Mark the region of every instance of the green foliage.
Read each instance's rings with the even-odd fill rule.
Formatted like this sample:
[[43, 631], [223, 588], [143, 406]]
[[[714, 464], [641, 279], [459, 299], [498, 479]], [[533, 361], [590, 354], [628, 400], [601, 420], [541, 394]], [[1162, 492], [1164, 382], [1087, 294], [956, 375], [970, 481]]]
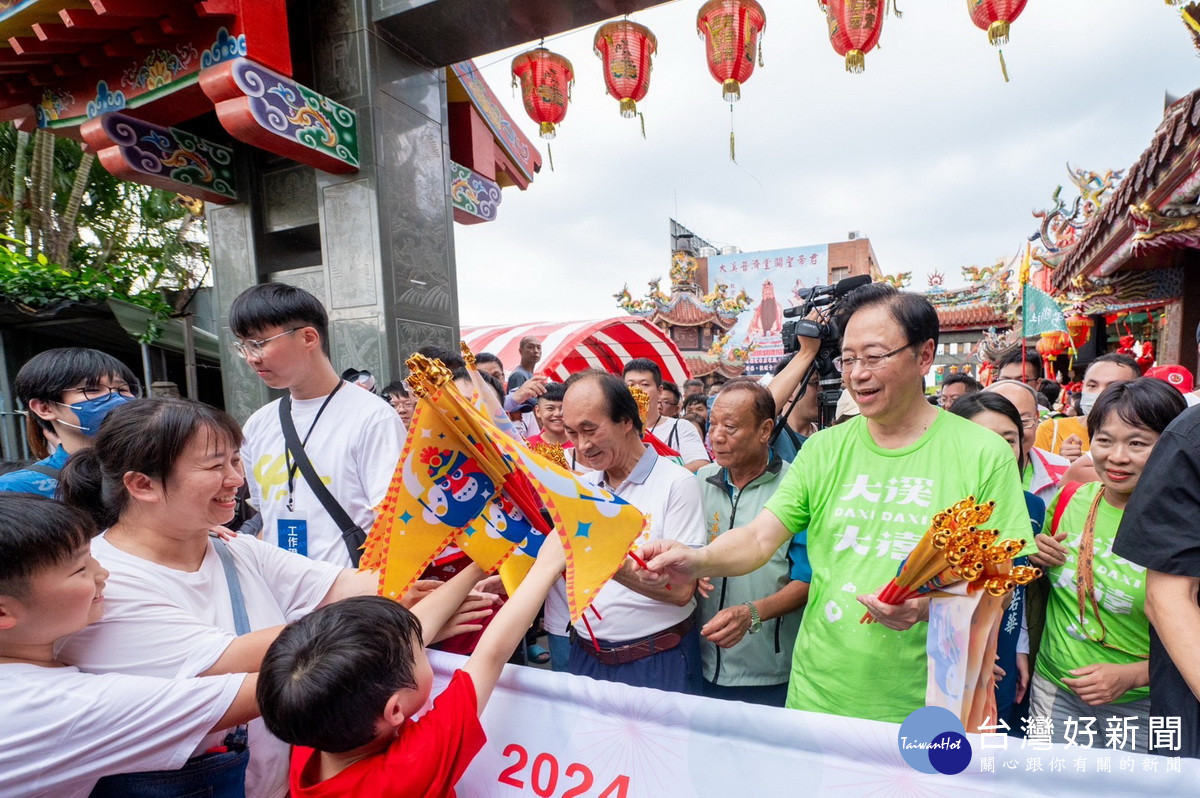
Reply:
[[[90, 169], [76, 218], [70, 220], [71, 239], [60, 264], [40, 263], [41, 251], [31, 251], [30, 242], [7, 237], [17, 230], [18, 215], [27, 218], [36, 211], [28, 197], [21, 208], [11, 204], [16, 182], [30, 187], [30, 173], [16, 174], [18, 135], [11, 123], [0, 125], [0, 234], [7, 234], [0, 257], [7, 274], [15, 262], [40, 264], [41, 270], [26, 277], [6, 276], [0, 289], [17, 301], [35, 304], [20, 297], [27, 296], [35, 301], [92, 298], [97, 291], [122, 298], [141, 297], [133, 302], [148, 307], [155, 302], [165, 305], [161, 291], [192, 289], [207, 280], [209, 255], [203, 217], [194, 215], [178, 201], [175, 194], [114, 178], [97, 163]], [[84, 159], [80, 144], [66, 137], [54, 140], [54, 168], [49, 192], [40, 213], [54, 221], [65, 215], [73, 181]], [[32, 151], [32, 140], [26, 146]]]
[[140, 342], [151, 343], [161, 335], [162, 325], [170, 316], [172, 309], [159, 293], [152, 291], [130, 291], [128, 286], [119, 284], [109, 272], [85, 266], [72, 271], [51, 262], [42, 254], [31, 257], [20, 251], [20, 242], [7, 236], [0, 236], [6, 246], [0, 247], [0, 294], [14, 302], [38, 310], [65, 301], [88, 302], [102, 302], [112, 298], [120, 299], [145, 308], [153, 314], [146, 333], [138, 338]]

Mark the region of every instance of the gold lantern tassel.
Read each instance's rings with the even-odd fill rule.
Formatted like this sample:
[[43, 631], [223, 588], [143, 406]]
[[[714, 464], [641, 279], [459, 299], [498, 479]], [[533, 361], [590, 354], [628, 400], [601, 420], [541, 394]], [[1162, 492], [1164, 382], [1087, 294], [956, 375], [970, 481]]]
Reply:
[[731, 162], [736, 163], [735, 138], [734, 129], [734, 112], [732, 103], [730, 104], [731, 120], [731, 129], [729, 143], [729, 153]]
[[998, 20], [990, 24], [988, 31], [989, 42], [995, 46], [1001, 46], [1008, 43], [1009, 38], [1010, 24], [1009, 20]]
[[1006, 65], [1002, 50], [999, 50], [999, 57], [1002, 74], [1006, 83], [1010, 82], [1009, 76]]
[[552, 172], [555, 171], [554, 166], [551, 144], [547, 143], [547, 152], [549, 164]]
[[640, 122], [643, 139], [646, 139], [646, 133], [645, 128], [644, 115], [641, 111], [637, 113]]
[[898, 18], [903, 18], [903, 13], [898, 7], [895, 0], [888, 0], [888, 9], [890, 13], [894, 15]]
[[856, 49], [849, 50], [845, 57], [845, 67], [847, 72], [854, 74], [861, 74], [865, 69], [865, 55], [862, 50]]

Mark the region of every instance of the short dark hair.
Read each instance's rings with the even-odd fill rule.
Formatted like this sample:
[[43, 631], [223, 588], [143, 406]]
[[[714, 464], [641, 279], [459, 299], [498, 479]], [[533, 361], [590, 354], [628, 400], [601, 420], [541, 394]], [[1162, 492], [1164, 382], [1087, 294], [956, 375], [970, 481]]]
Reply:
[[[749, 392], [752, 396], [752, 406], [757, 424], [775, 419], [775, 401], [769, 390], [755, 380], [744, 378], [737, 378], [724, 383], [717, 395], [719, 397], [731, 392]], [[695, 404], [692, 399], [687, 404]]]
[[498, 365], [503, 369], [503, 364], [498, 356], [490, 352], [484, 352], [476, 353], [475, 358], [476, 364], [485, 363], [494, 363]]
[[838, 311], [836, 320], [839, 331], [843, 335], [850, 318], [859, 311], [871, 307], [882, 305], [887, 307], [893, 319], [902, 329], [910, 346], [918, 346], [931, 339], [936, 346], [939, 339], [940, 325], [936, 311], [931, 303], [921, 295], [900, 291], [887, 283], [875, 282], [852, 290], [844, 299]]
[[704, 388], [704, 384], [702, 380], [693, 378], [687, 380], [683, 383], [683, 387], [685, 391], [688, 387], [699, 387], [702, 389]]
[[970, 375], [965, 373], [957, 372], [945, 377], [941, 385], [943, 389], [948, 386], [959, 384], [966, 386], [968, 394], [981, 391], [983, 387], [981, 383]]
[[1098, 357], [1088, 363], [1084, 371], [1084, 376], [1086, 380], [1086, 373], [1095, 365], [1101, 363], [1112, 363], [1124, 367], [1129, 370], [1132, 374], [1131, 380], [1141, 378], [1142, 372], [1135, 359], [1129, 355], [1117, 353], [1109, 353]]
[[1038, 393], [1045, 397], [1049, 406], [1057, 402], [1061, 394], [1061, 386], [1055, 381], [1043, 378], [1039, 383], [1037, 387]]
[[1164, 381], [1153, 378], [1142, 377], [1134, 380], [1117, 382], [1110, 385], [1098, 396], [1092, 410], [1087, 417], [1088, 436], [1094, 438], [1105, 418], [1114, 411], [1125, 423], [1161, 434], [1170, 422], [1187, 408], [1186, 401], [1178, 390]]
[[702, 439], [707, 433], [708, 424], [705, 418], [695, 413], [686, 413], [681, 416], [679, 420], [693, 423], [698, 426]]
[[[47, 350], [36, 355], [22, 365], [15, 378], [13, 388], [16, 397], [27, 407], [30, 400], [59, 401], [66, 390], [104, 378], [121, 379], [131, 386], [140, 386], [139, 382], [130, 368], [113, 356], [95, 349], [82, 347], [65, 347]], [[53, 431], [52, 425], [31, 412], [27, 416], [27, 436], [34, 451], [39, 454], [44, 450], [44, 443], [39, 430]]]
[[959, 399], [954, 403], [949, 412], [969, 420], [983, 412], [988, 411], [999, 413], [1012, 421], [1017, 429], [1019, 454], [1018, 459], [1019, 468], [1023, 471], [1025, 466], [1024, 443], [1024, 426], [1018, 410], [1012, 402], [1005, 397], [995, 392], [986, 391], [967, 395]]
[[660, 387], [663, 392], [671, 393], [677, 403], [683, 396], [678, 386], [675, 382], [663, 380]]
[[89, 514], [46, 497], [32, 494], [0, 492], [0, 594], [20, 598], [28, 595], [30, 579], [46, 569], [64, 563], [86, 546], [97, 530]]
[[105, 419], [91, 446], [73, 454], [62, 471], [58, 495], [65, 502], [92, 514], [101, 526], [108, 526], [116, 522], [130, 500], [122, 478], [129, 472], [137, 472], [166, 483], [171, 475], [179, 457], [194, 436], [202, 431], [220, 438], [234, 448], [240, 447], [243, 437], [238, 423], [225, 412], [202, 403], [180, 398], [152, 398], [135, 400], [117, 407]]
[[418, 349], [417, 353], [422, 355], [427, 358], [440, 361], [444, 366], [452, 372], [460, 368], [465, 368], [465, 362], [460, 353], [448, 348], [435, 345], [427, 345]]
[[663, 383], [662, 375], [660, 367], [652, 360], [645, 358], [636, 358], [629, 361], [623, 368], [622, 377], [634, 371], [650, 373], [656, 386], [661, 386]]
[[538, 401], [546, 400], [544, 401], [562, 402], [566, 392], [566, 388], [563, 383], [551, 382], [545, 385], [546, 391], [538, 397]]
[[423, 646], [420, 619], [396, 602], [378, 595], [348, 598], [320, 608], [285, 627], [266, 652], [259, 673], [256, 691], [262, 717], [269, 731], [284, 742], [337, 754], [364, 746], [375, 738], [375, 729], [391, 696], [400, 690], [416, 688], [415, 649]]
[[319, 333], [323, 353], [330, 358], [328, 314], [319, 299], [304, 289], [283, 283], [270, 282], [252, 286], [241, 293], [231, 304], [229, 320], [231, 330], [238, 338], [245, 338], [272, 327], [285, 327], [299, 325], [313, 328]]
[[687, 408], [698, 404], [704, 406], [706, 412], [707, 412], [708, 406], [707, 397], [703, 395], [691, 395], [683, 403], [683, 410], [688, 413]]
[[564, 384], [566, 391], [579, 382], [594, 381], [598, 383], [605, 398], [608, 410], [609, 419], [616, 424], [626, 420], [630, 421], [640, 437], [644, 430], [637, 403], [628, 387], [622, 379], [613, 374], [595, 369], [587, 369], [570, 375]]
[[389, 395], [396, 395], [408, 397], [410, 392], [407, 383], [403, 380], [395, 380], [384, 387], [381, 393], [382, 396], [386, 397]]
[[1043, 371], [1042, 359], [1035, 349], [1026, 347], [1022, 354], [1022, 349], [1018, 347], [1005, 353], [994, 363], [996, 374], [1006, 366], [1024, 361], [1027, 366], [1031, 367], [1032, 375], [1041, 375]]

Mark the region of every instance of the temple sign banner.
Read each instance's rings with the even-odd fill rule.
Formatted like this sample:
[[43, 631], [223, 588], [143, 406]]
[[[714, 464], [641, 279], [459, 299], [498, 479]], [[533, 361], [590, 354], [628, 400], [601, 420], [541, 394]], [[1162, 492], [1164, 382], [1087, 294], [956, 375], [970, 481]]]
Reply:
[[825, 283], [828, 272], [828, 245], [812, 246], [708, 257], [708, 281], [714, 289], [723, 282], [728, 287], [727, 294], [733, 296], [743, 289], [751, 298], [751, 305], [739, 315], [737, 323], [729, 332], [728, 346], [749, 349], [744, 372], [746, 376], [768, 375], [784, 355], [780, 333], [784, 321], [783, 310], [804, 304], [799, 294], [812, 286]]

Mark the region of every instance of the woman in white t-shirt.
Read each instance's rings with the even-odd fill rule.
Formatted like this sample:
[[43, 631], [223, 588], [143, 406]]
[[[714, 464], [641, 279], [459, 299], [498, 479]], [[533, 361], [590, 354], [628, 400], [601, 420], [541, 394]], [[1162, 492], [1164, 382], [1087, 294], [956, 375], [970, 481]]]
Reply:
[[[210, 530], [228, 522], [234, 513], [237, 489], [245, 482], [239, 452], [242, 436], [236, 421], [223, 412], [199, 403], [176, 399], [146, 399], [124, 405], [109, 415], [86, 456], [73, 458], [63, 475], [61, 494], [66, 501], [94, 513], [106, 531], [92, 541], [92, 555], [110, 572], [106, 592], [107, 611], [101, 620], [59, 643], [58, 656], [87, 672], [135, 674], [173, 678], [257, 671], [266, 650], [284, 624], [320, 606], [349, 596], [376, 594], [378, 576], [312, 560], [246, 535], [234, 536], [225, 543], [235, 569], [251, 631], [237, 637], [229, 584]], [[276, 798], [287, 794], [288, 747], [255, 721], [249, 727], [250, 762], [245, 791], [250, 798]], [[200, 751], [221, 743], [217, 734], [201, 742]]]

